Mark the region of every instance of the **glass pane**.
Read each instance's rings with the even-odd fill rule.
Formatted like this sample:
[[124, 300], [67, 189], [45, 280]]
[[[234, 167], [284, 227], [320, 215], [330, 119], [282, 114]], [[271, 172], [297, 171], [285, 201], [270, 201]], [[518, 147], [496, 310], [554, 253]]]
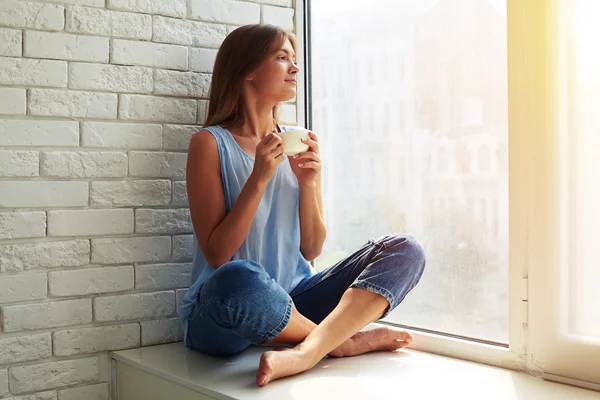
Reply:
[[328, 235], [323, 254], [316, 262], [317, 269], [323, 269], [359, 247], [368, 239], [392, 232], [408, 232], [422, 241], [428, 256], [426, 271], [420, 283], [390, 316], [390, 321], [421, 328], [508, 344], [508, 220], [506, 0], [385, 0], [374, 2], [341, 0], [311, 1], [312, 29], [313, 128], [322, 142], [324, 204]]
[[571, 223], [572, 235], [570, 265], [570, 284], [569, 320], [570, 332], [577, 335], [600, 338], [600, 292], [597, 287], [600, 280], [600, 263], [597, 252], [600, 233], [600, 163], [598, 157], [600, 153], [600, 54], [597, 49], [600, 38], [600, 26], [597, 19], [600, 14], [600, 3], [596, 0], [575, 0], [575, 19], [574, 90], [570, 138], [571, 146], [571, 180], [574, 189], [571, 193]]

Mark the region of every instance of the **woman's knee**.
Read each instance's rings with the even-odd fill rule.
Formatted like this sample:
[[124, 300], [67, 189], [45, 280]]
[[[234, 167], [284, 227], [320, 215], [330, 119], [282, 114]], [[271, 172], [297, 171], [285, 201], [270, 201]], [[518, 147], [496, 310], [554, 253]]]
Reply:
[[247, 260], [234, 260], [220, 266], [207, 281], [202, 290], [205, 293], [211, 293], [212, 297], [229, 298], [239, 294], [247, 293], [250, 291], [255, 291], [261, 283], [265, 279], [262, 275], [267, 273], [258, 263]]
[[411, 270], [412, 274], [413, 274], [420, 278], [423, 273], [426, 263], [426, 258], [425, 251], [421, 243], [413, 236], [405, 234], [394, 234], [394, 242], [400, 244], [397, 252], [398, 256], [402, 258], [402, 265]]

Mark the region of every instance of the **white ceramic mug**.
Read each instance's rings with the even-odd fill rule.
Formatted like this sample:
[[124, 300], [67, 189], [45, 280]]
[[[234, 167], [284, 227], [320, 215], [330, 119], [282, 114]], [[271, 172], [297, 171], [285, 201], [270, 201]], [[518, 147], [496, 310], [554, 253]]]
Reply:
[[309, 131], [302, 128], [292, 130], [279, 132], [279, 136], [283, 139], [283, 145], [284, 153], [289, 156], [292, 156], [299, 153], [308, 151], [309, 146], [301, 141], [302, 138], [309, 138]]

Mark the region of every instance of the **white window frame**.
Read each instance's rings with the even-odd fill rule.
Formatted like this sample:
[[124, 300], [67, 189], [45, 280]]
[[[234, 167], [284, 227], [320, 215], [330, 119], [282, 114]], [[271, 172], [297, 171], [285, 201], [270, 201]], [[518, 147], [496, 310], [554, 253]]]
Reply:
[[[548, 373], [547, 367], [533, 360], [548, 351], [548, 342], [542, 341], [548, 321], [543, 315], [552, 287], [543, 271], [551, 258], [560, 255], [548, 252], [549, 248], [557, 248], [552, 240], [559, 237], [556, 218], [553, 214], [558, 199], [556, 188], [547, 182], [557, 174], [556, 165], [548, 155], [553, 155], [557, 142], [549, 139], [556, 105], [555, 99], [556, 61], [552, 56], [557, 48], [557, 3], [546, 0], [507, 0], [508, 108], [509, 194], [509, 343], [508, 348], [442, 334], [433, 334], [416, 329], [411, 331], [415, 338], [412, 349], [514, 370], [524, 370], [541, 377], [600, 390], [600, 386], [570, 379], [569, 374], [562, 370], [555, 370], [567, 378]], [[310, 38], [309, 13], [310, 0], [296, 0], [295, 24], [298, 41], [298, 61], [302, 71], [298, 78], [297, 115], [299, 123], [311, 128], [310, 83], [310, 72], [307, 67], [308, 51], [305, 45]], [[541, 341], [531, 344], [532, 339]]]

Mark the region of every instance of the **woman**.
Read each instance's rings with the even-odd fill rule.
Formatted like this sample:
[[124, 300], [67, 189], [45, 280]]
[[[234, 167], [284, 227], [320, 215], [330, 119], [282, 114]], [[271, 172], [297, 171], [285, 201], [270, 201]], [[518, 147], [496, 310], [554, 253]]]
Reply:
[[193, 225], [195, 231], [192, 283], [178, 311], [183, 321], [186, 346], [212, 355], [227, 355], [239, 352], [252, 344], [269, 346], [287, 344], [295, 347], [264, 352], [257, 373], [257, 384], [263, 386], [274, 379], [299, 373], [312, 367], [327, 354], [338, 357], [359, 355], [371, 351], [394, 350], [407, 346], [413, 340], [409, 332], [384, 326], [367, 332], [358, 332], [362, 327], [388, 314], [420, 280], [425, 263], [422, 247], [410, 236], [391, 235], [369, 242], [348, 257], [318, 274], [309, 263], [320, 254], [326, 236], [321, 191], [321, 163], [318, 138], [313, 132], [306, 141], [310, 150], [295, 157], [285, 157], [278, 133], [289, 128], [276, 123], [275, 116], [279, 103], [295, 97], [298, 68], [295, 62], [296, 42], [293, 35], [271, 25], [247, 25], [237, 29], [226, 37], [217, 55], [212, 79], [206, 128], [193, 136], [190, 142], [187, 169], [187, 188]]

